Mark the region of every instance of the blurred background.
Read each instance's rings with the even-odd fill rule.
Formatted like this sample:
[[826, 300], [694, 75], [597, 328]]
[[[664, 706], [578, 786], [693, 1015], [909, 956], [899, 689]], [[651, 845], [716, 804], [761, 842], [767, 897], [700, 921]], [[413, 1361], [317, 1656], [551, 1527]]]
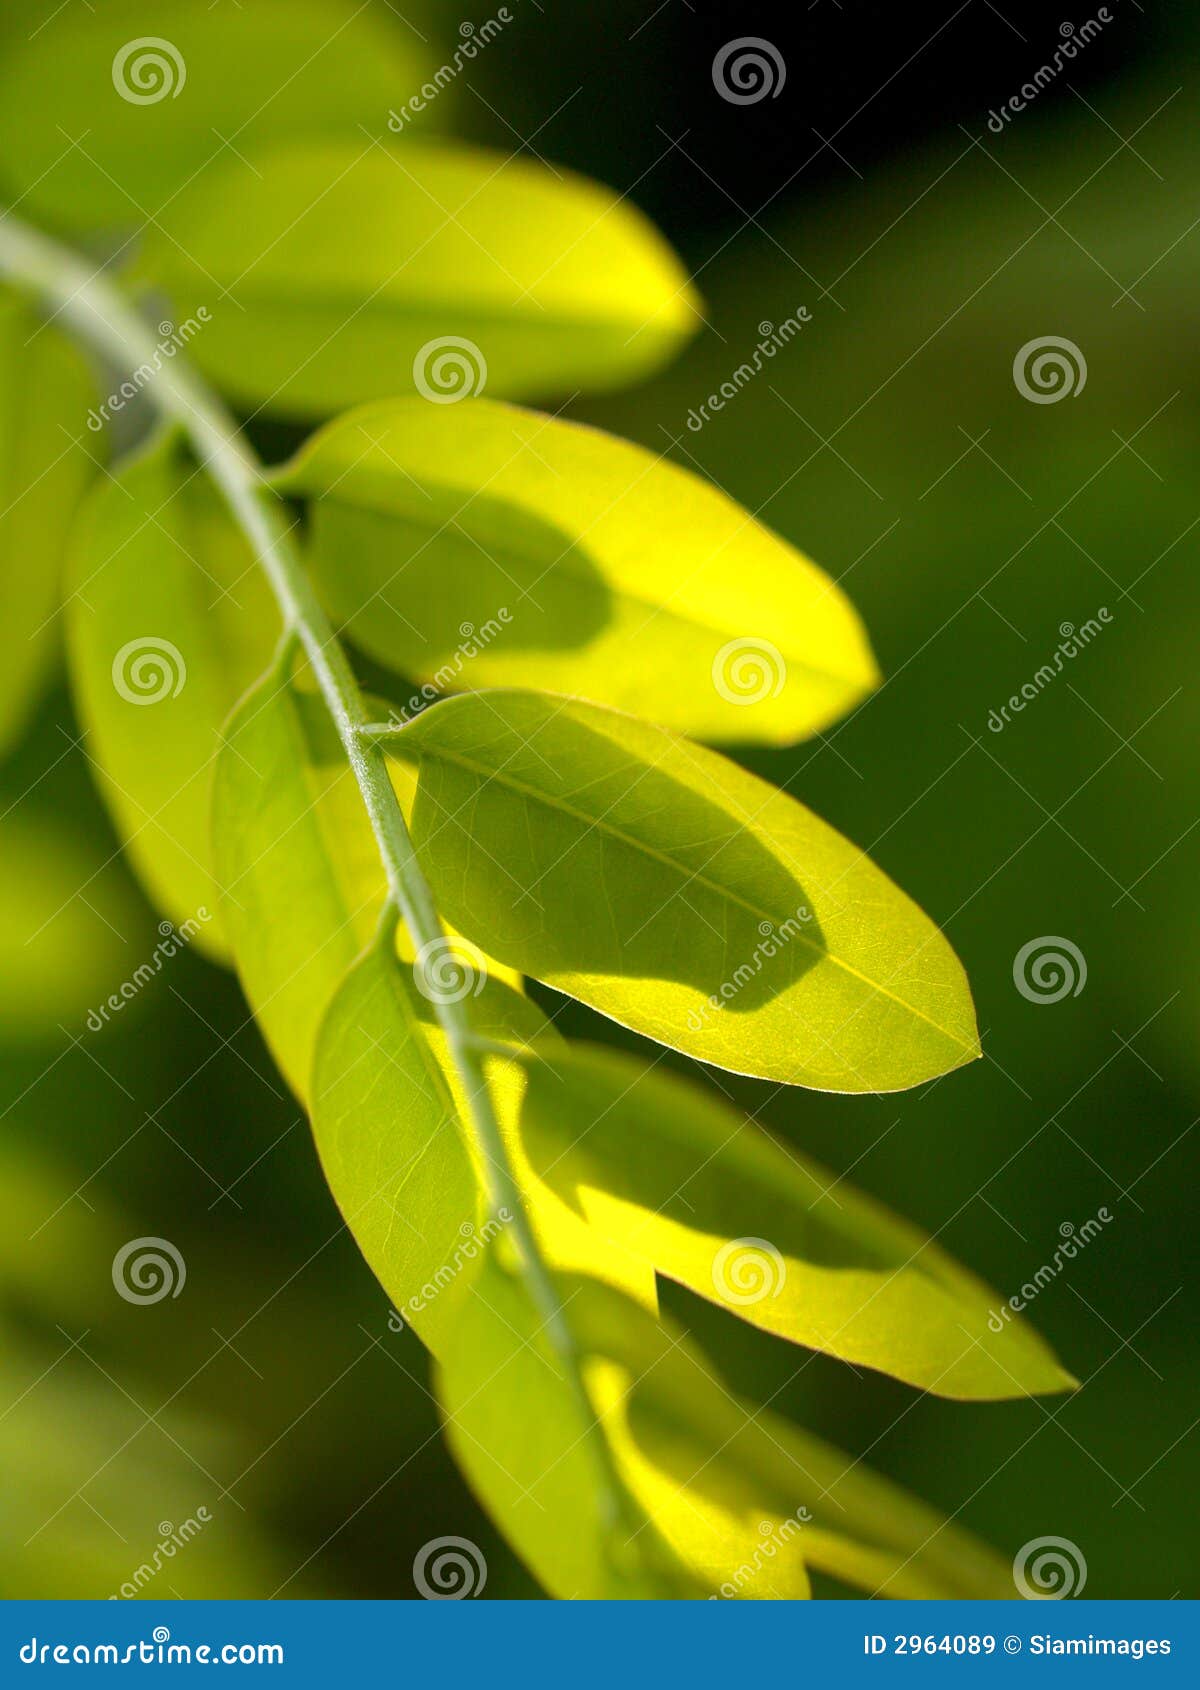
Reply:
[[[513, 20], [445, 98], [445, 127], [599, 177], [649, 212], [683, 256], [706, 301], [707, 328], [671, 370], [633, 393], [557, 406], [700, 469], [840, 579], [864, 617], [888, 680], [850, 719], [814, 743], [744, 758], [859, 842], [948, 930], [974, 985], [987, 1059], [922, 1091], [872, 1100], [730, 1084], [762, 1121], [916, 1222], [1008, 1296], [1104, 1207], [1112, 1219], [1028, 1311], [1083, 1386], [1071, 1399], [958, 1406], [779, 1344], [672, 1289], [665, 1298], [719, 1358], [731, 1383], [898, 1479], [1009, 1554], [1038, 1535], [1069, 1537], [1087, 1559], [1089, 1597], [1198, 1595], [1196, 1261], [1197, 626], [1200, 438], [1195, 321], [1200, 245], [1195, 107], [1200, 22], [1188, 8], [1121, 0], [1060, 13], [1008, 0], [905, 6], [821, 0], [802, 7], [509, 0]], [[5, 1595], [108, 1596], [203, 1509], [203, 1529], [145, 1585], [148, 1596], [412, 1596], [412, 1556], [431, 1537], [457, 1533], [485, 1548], [489, 1597], [537, 1595], [464, 1488], [441, 1445], [418, 1341], [388, 1328], [389, 1306], [339, 1222], [301, 1117], [248, 1021], [235, 981], [189, 949], [98, 1030], [88, 1016], [155, 947], [157, 919], [121, 862], [61, 683], [0, 769], [0, 1111], [0, 1587]], [[169, 1237], [188, 1264], [183, 1300], [138, 1307], [114, 1296], [109, 1264], [125, 1241]], [[713, 55], [745, 35], [769, 39], [787, 70], [773, 98], [732, 104], [714, 88]], [[1031, 403], [1013, 379], [1018, 350], [1045, 335], [1069, 339], [1088, 372], [1059, 403]], [[1041, 1002], [1014, 985], [1016, 953], [1046, 935], [1069, 940], [1087, 964], [1079, 994]], [[495, 7], [379, 4], [398, 31], [426, 35], [436, 63]], [[699, 429], [688, 417], [801, 306], [812, 320]], [[998, 732], [988, 721], [1101, 608], [1102, 630]], [[996, 115], [1066, 39], [1103, 14], [1068, 67], [1008, 120]], [[70, 28], [69, 4], [12, 7], [5, 28]], [[637, 1043], [569, 1005], [564, 1029]]]

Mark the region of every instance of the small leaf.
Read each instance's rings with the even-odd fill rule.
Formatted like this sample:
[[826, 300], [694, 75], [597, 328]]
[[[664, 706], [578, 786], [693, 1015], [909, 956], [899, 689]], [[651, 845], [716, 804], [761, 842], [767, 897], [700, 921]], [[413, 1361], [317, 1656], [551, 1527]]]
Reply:
[[390, 742], [396, 754], [419, 765], [412, 828], [420, 860], [445, 918], [488, 953], [662, 1043], [727, 1069], [832, 1091], [884, 1091], [912, 1087], [978, 1055], [973, 1006], [961, 966], [944, 937], [868, 858], [799, 803], [720, 756], [622, 714], [567, 699], [498, 690], [445, 700], [418, 716]]
[[340, 980], [373, 934], [386, 896], [385, 878], [361, 796], [321, 697], [291, 682], [276, 667], [250, 691], [227, 726], [216, 769], [212, 811], [215, 869], [223, 890], [222, 913], [244, 991], [278, 1065], [298, 1097], [307, 1097], [312, 1055], [321, 1018]]
[[[376, 945], [352, 968], [334, 996], [320, 1032], [312, 1082], [312, 1126], [329, 1186], [365, 1258], [403, 1318], [439, 1354], [452, 1299], [440, 1295], [479, 1254], [489, 1235], [479, 1167], [466, 1121], [466, 1103], [430, 999], [417, 990], [412, 967]], [[626, 1289], [647, 1307], [656, 1308], [653, 1270], [616, 1245], [609, 1245], [531, 1172], [515, 1127], [526, 1078], [517, 1062], [492, 1064], [492, 1097], [517, 1176], [530, 1199], [538, 1240], [549, 1261], [562, 1271], [594, 1273]], [[551, 1026], [535, 1006], [500, 980], [483, 978], [469, 1005], [474, 1033], [511, 1044], [554, 1037]]]
[[445, 679], [450, 686], [526, 686], [588, 697], [705, 739], [788, 742], [825, 727], [877, 684], [877, 672], [858, 617], [835, 583], [726, 496], [680, 466], [595, 430], [483, 400], [446, 408], [405, 399], [364, 407], [320, 431], [277, 479], [284, 491], [313, 496], [311, 547], [325, 596], [358, 645], [379, 661], [422, 681]]
[[98, 438], [89, 445], [84, 423], [95, 396], [95, 382], [75, 348], [9, 292], [0, 290], [0, 637], [4, 641], [0, 673], [0, 753], [8, 749], [23, 730], [59, 644], [56, 620], [68, 530], [95, 470], [91, 455], [101, 456]]
[[770, 1586], [787, 1574], [792, 1557], [873, 1595], [916, 1598], [1011, 1597], [1011, 1570], [1003, 1561], [959, 1528], [862, 1464], [771, 1412], [739, 1400], [720, 1382], [705, 1357], [668, 1322], [658, 1322], [608, 1289], [574, 1282], [566, 1286], [580, 1344], [590, 1359], [589, 1380], [607, 1363], [606, 1429], [634, 1495], [652, 1515], [659, 1499], [687, 1486], [688, 1497], [743, 1522], [742, 1554], [726, 1559], [718, 1594], [745, 1596], [791, 1594]]
[[[483, 1258], [455, 1289], [452, 1311], [438, 1355], [437, 1384], [448, 1444], [478, 1497], [526, 1565], [553, 1597], [595, 1600], [700, 1597], [709, 1592], [669, 1544], [671, 1530], [688, 1510], [688, 1499], [679, 1486], [655, 1519], [626, 1491], [615, 1519], [603, 1505], [605, 1474], [591, 1439], [581, 1436], [579, 1406], [547, 1337], [545, 1322], [513, 1268], [504, 1237], [491, 1241]], [[592, 1281], [568, 1281], [567, 1319], [573, 1321], [575, 1288]], [[645, 1314], [637, 1305], [613, 1292], [633, 1316]]]
[[0, 114], [0, 169], [14, 196], [40, 218], [75, 229], [152, 225], [189, 183], [231, 165], [231, 180], [253, 182], [251, 168], [239, 160], [270, 140], [345, 135], [364, 145], [363, 131], [385, 135], [389, 109], [418, 87], [432, 61], [413, 33], [339, 0], [241, 0], [234, 8], [198, 5], [195, 0], [106, 0], [101, 8], [73, 8], [67, 26], [46, 19], [7, 50]]
[[442, 402], [470, 391], [522, 396], [622, 385], [660, 364], [691, 331], [695, 320], [691, 289], [677, 259], [648, 222], [625, 201], [583, 178], [559, 176], [538, 163], [457, 146], [405, 142], [393, 150], [354, 142], [280, 146], [254, 156], [252, 172], [237, 164], [200, 175], [166, 210], [146, 239], [145, 272], [169, 290], [182, 316], [208, 306], [212, 317], [188, 351], [213, 379], [242, 401], [291, 415], [314, 415], [414, 388]]
[[998, 1313], [1005, 1304], [924, 1235], [791, 1149], [784, 1149], [710, 1091], [602, 1048], [573, 1044], [522, 1055], [529, 1077], [520, 1119], [524, 1149], [538, 1175], [605, 1239], [755, 1326], [853, 1363], [874, 1367], [943, 1397], [992, 1399], [1062, 1390], [1074, 1383], [1031, 1329]]
[[148, 451], [96, 489], [82, 514], [73, 547], [68, 623], [73, 687], [87, 736], [83, 747], [96, 766], [107, 805], [153, 900], [178, 922], [204, 915], [195, 942], [214, 955], [224, 956], [210, 844], [210, 799], [222, 725], [233, 705], [267, 662], [278, 635], [278, 614], [251, 551], [209, 480], [186, 455], [176, 435], [162, 434]]
[[[216, 768], [212, 813], [215, 869], [223, 892], [221, 908], [243, 988], [278, 1065], [297, 1096], [306, 1099], [315, 1044], [322, 1017], [343, 977], [374, 935], [386, 897], [386, 878], [362, 798], [327, 708], [304, 669], [296, 678], [276, 666], [249, 692], [225, 728]], [[393, 783], [403, 808], [411, 805], [415, 782], [409, 770], [393, 765]], [[481, 968], [509, 987], [519, 984], [519, 976], [484, 957]], [[396, 937], [400, 950], [411, 959], [411, 943], [402, 927]]]

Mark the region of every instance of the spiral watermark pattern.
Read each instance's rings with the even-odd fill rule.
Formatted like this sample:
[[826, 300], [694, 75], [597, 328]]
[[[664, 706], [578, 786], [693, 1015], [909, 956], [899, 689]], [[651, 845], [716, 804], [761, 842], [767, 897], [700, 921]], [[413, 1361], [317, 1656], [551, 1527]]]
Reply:
[[418, 1593], [426, 1600], [457, 1600], [479, 1596], [485, 1587], [487, 1578], [487, 1565], [482, 1551], [468, 1539], [456, 1536], [448, 1536], [429, 1541], [418, 1551], [413, 1563], [413, 1580]]
[[180, 1252], [169, 1240], [156, 1237], [145, 1237], [129, 1241], [115, 1255], [112, 1265], [112, 1280], [117, 1293], [127, 1302], [143, 1305], [160, 1302], [169, 1296], [173, 1299], [179, 1296], [186, 1281], [186, 1265]]
[[127, 642], [115, 655], [111, 669], [113, 685], [120, 697], [129, 703], [142, 706], [155, 704], [178, 696], [186, 682], [187, 670], [183, 655], [172, 642], [158, 637], [144, 636]]
[[752, 706], [779, 695], [786, 681], [787, 667], [782, 653], [769, 641], [759, 638], [744, 637], [728, 642], [718, 650], [713, 660], [711, 672], [713, 684], [719, 695], [728, 702], [741, 706]]
[[1087, 1581], [1087, 1563], [1082, 1551], [1070, 1540], [1055, 1535], [1029, 1540], [1018, 1552], [1013, 1561], [1013, 1576], [1016, 1589], [1025, 1600], [1059, 1600], [1081, 1595]]
[[414, 981], [420, 994], [432, 1003], [451, 1004], [461, 1002], [469, 996], [478, 996], [484, 989], [488, 976], [486, 963], [479, 953], [461, 941], [453, 942], [442, 935], [422, 945], [414, 960], [413, 968]]
[[1056, 1003], [1069, 995], [1077, 997], [1083, 991], [1087, 978], [1087, 964], [1083, 953], [1072, 941], [1061, 936], [1043, 935], [1030, 940], [1018, 951], [1013, 964], [1013, 980], [1019, 993], [1030, 1002], [1041, 1004]]
[[782, 55], [772, 43], [762, 38], [746, 37], [730, 41], [715, 54], [712, 69], [713, 83], [719, 95], [728, 102], [739, 105], [756, 104], [769, 97], [773, 99], [780, 95], [786, 80], [786, 65]]
[[728, 1242], [717, 1252], [712, 1264], [712, 1282], [721, 1302], [747, 1307], [778, 1295], [786, 1281], [786, 1264], [780, 1251], [770, 1242], [761, 1238], [745, 1237]]
[[182, 55], [174, 44], [162, 38], [144, 37], [129, 41], [115, 54], [112, 65], [112, 81], [117, 92], [126, 102], [137, 105], [157, 104], [167, 98], [177, 98], [186, 84], [186, 65]]
[[1026, 342], [1016, 353], [1013, 363], [1013, 378], [1017, 389], [1026, 400], [1036, 404], [1054, 404], [1067, 397], [1077, 397], [1086, 385], [1088, 370], [1083, 351], [1073, 342], [1060, 336], [1043, 336]]
[[417, 390], [425, 399], [438, 404], [454, 404], [465, 398], [479, 396], [485, 389], [488, 372], [486, 358], [477, 344], [465, 337], [443, 336], [427, 342], [420, 348], [413, 361], [413, 379]]

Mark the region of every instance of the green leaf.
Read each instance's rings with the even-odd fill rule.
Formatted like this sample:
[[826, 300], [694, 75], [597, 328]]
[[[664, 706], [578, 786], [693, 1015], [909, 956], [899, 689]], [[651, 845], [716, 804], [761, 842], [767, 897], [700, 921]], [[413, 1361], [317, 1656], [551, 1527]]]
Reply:
[[275, 667], [249, 692], [227, 725], [216, 769], [212, 811], [215, 866], [224, 894], [221, 907], [242, 986], [274, 1058], [297, 1096], [305, 1099], [319, 1022], [340, 980], [373, 934], [386, 896], [385, 878], [362, 800], [323, 700]]
[[57, 648], [56, 612], [69, 527], [94, 471], [91, 453], [100, 454], [99, 440], [88, 442], [84, 421], [95, 398], [95, 383], [81, 355], [53, 329], [41, 325], [36, 314], [6, 291], [0, 291], [0, 636], [3, 640], [3, 659], [0, 663], [0, 753], [8, 749], [23, 729]]
[[[319, 1025], [338, 985], [375, 933], [388, 890], [378, 850], [358, 788], [325, 703], [313, 689], [307, 670], [293, 678], [287, 665], [274, 667], [246, 696], [225, 729], [216, 768], [212, 809], [214, 862], [223, 893], [221, 910], [243, 988], [278, 1065], [298, 1097], [306, 1098]], [[394, 765], [392, 780], [403, 808], [411, 806], [414, 784], [410, 771]], [[480, 968], [512, 986], [518, 977], [475, 952]], [[411, 959], [411, 944], [402, 929], [397, 942]]]
[[529, 1078], [520, 1116], [524, 1149], [538, 1175], [606, 1240], [755, 1326], [845, 1360], [879, 1369], [943, 1397], [993, 1399], [1067, 1389], [1073, 1383], [1030, 1327], [1002, 1316], [1005, 1301], [956, 1264], [927, 1237], [825, 1170], [771, 1139], [710, 1091], [601, 1047], [573, 1045], [523, 1055]]
[[[608, 1286], [577, 1278], [562, 1280], [561, 1289], [582, 1356], [586, 1383], [626, 1486], [643, 1516], [653, 1520], [667, 1549], [712, 1595], [753, 1599], [788, 1599], [809, 1595], [809, 1567], [876, 1595], [935, 1598], [1012, 1596], [1009, 1567], [963, 1531], [856, 1461], [771, 1413], [736, 1398], [673, 1323], [662, 1323]], [[460, 1282], [437, 1376], [449, 1443], [477, 1493], [539, 1579], [557, 1596], [608, 1595], [603, 1535], [589, 1518], [590, 1475], [540, 1319], [501, 1255], [505, 1240], [497, 1239], [484, 1262]], [[638, 1547], [627, 1531], [617, 1533], [609, 1555]], [[662, 1565], [656, 1552], [642, 1576]]]
[[[489, 1236], [481, 1175], [466, 1126], [466, 1103], [432, 1005], [434, 970], [422, 973], [377, 944], [352, 968], [333, 999], [320, 1031], [312, 1081], [312, 1126], [329, 1186], [368, 1263], [401, 1314], [435, 1352], [439, 1352], [452, 1301], [440, 1295], [477, 1256]], [[593, 1273], [613, 1281], [650, 1308], [656, 1307], [653, 1270], [615, 1244], [609, 1245], [533, 1174], [522, 1151], [517, 1122], [526, 1079], [518, 1063], [496, 1063], [490, 1079], [494, 1104], [514, 1169], [533, 1207], [534, 1227], [547, 1258], [562, 1271]], [[537, 1008], [500, 979], [490, 978], [477, 957], [470, 1010], [476, 1034], [516, 1045], [553, 1036], [551, 1026]]]
[[830, 1091], [887, 1091], [917, 1085], [978, 1055], [971, 997], [961, 966], [944, 937], [865, 855], [793, 799], [720, 756], [626, 716], [572, 700], [524, 692], [479, 692], [436, 704], [400, 731], [390, 745], [419, 770], [412, 826], [420, 861], [445, 918], [488, 953], [662, 1043], [724, 1068]]
[[484, 400], [437, 408], [417, 399], [382, 402], [341, 417], [316, 435], [277, 479], [283, 491], [313, 496], [311, 547], [325, 597], [359, 646], [381, 662], [426, 683], [530, 686], [580, 695], [708, 740], [788, 742], [822, 729], [876, 685], [878, 676], [861, 623], [835, 583], [726, 496], [683, 468], [595, 430]]
[[[245, 156], [271, 141], [344, 135], [363, 148], [367, 134], [386, 135], [389, 108], [406, 100], [431, 66], [430, 55], [411, 33], [343, 0], [242, 0], [234, 8], [198, 5], [195, 0], [105, 0], [103, 7], [71, 9], [70, 19], [51, 19], [10, 47], [5, 60], [0, 116], [0, 170], [10, 190], [34, 216], [75, 229], [147, 225], [167, 211], [187, 184], [229, 171], [226, 184], [255, 181]], [[206, 297], [215, 309], [221, 302], [215, 288]]]
[[[580, 1436], [579, 1410], [546, 1334], [545, 1324], [518, 1275], [504, 1235], [490, 1241], [483, 1258], [457, 1286], [438, 1357], [437, 1382], [447, 1441], [478, 1497], [527, 1566], [553, 1597], [595, 1600], [705, 1596], [709, 1591], [687, 1561], [689, 1499], [678, 1486], [654, 1517], [628, 1493], [620, 1516], [610, 1518], [602, 1505], [604, 1475], [591, 1440]], [[594, 1281], [567, 1281], [567, 1319], [574, 1324], [576, 1292]], [[633, 1317], [646, 1314], [634, 1302], [611, 1292]], [[684, 1555], [671, 1539], [683, 1523]]]
[[658, 1322], [607, 1288], [575, 1282], [565, 1286], [581, 1346], [589, 1358], [589, 1384], [602, 1401], [606, 1429], [634, 1495], [653, 1516], [660, 1500], [686, 1487], [689, 1502], [743, 1523], [741, 1553], [712, 1566], [719, 1595], [749, 1597], [794, 1594], [778, 1587], [794, 1558], [873, 1595], [922, 1598], [1003, 1597], [1014, 1594], [1009, 1565], [945, 1518], [846, 1455], [771, 1412], [740, 1400], [725, 1387], [702, 1354], [669, 1322]]
[[621, 385], [657, 367], [695, 325], [694, 296], [679, 262], [647, 221], [626, 202], [582, 178], [556, 175], [540, 164], [457, 146], [405, 142], [393, 150], [358, 142], [278, 146], [255, 156], [253, 173], [238, 165], [199, 176], [164, 213], [146, 241], [145, 272], [169, 290], [181, 315], [209, 307], [212, 317], [188, 349], [210, 376], [239, 400], [291, 415], [320, 414], [414, 388], [443, 400], [464, 390], [523, 396]]
[[141, 456], [95, 490], [83, 511], [73, 544], [68, 626], [73, 688], [87, 736], [83, 746], [96, 767], [108, 807], [153, 900], [177, 921], [202, 919], [195, 941], [213, 955], [224, 956], [210, 838], [211, 793], [223, 722], [234, 704], [267, 662], [278, 635], [278, 615], [252, 552], [208, 478], [195, 466], [174, 434], [165, 433]]
[[[668, 1546], [669, 1559], [612, 1535], [596, 1515], [594, 1468], [579, 1439], [578, 1413], [545, 1340], [543, 1320], [513, 1272], [508, 1234], [486, 1218], [478, 1166], [461, 1127], [463, 1107], [429, 1003], [384, 944], [368, 951], [339, 988], [322, 1027], [313, 1077], [313, 1126], [326, 1175], [343, 1215], [396, 1308], [436, 1355], [449, 1442], [482, 1501], [538, 1578], [557, 1596], [650, 1594], [670, 1572], [670, 1555], [714, 1592], [751, 1563], [758, 1595], [807, 1596], [807, 1537], [797, 1536], [796, 1505], [811, 1497], [814, 1515], [826, 1518], [828, 1542], [813, 1537], [812, 1550], [841, 1575], [868, 1586], [897, 1574], [899, 1594], [975, 1594], [989, 1560], [953, 1531], [943, 1565], [937, 1518], [781, 1422], [736, 1403], [674, 1332], [656, 1327], [647, 1264], [579, 1216], [530, 1164], [517, 1118], [525, 1085], [524, 1063], [497, 1055], [487, 1063], [505, 1137], [543, 1251], [559, 1274], [569, 1322], [584, 1355], [587, 1383], [629, 1488]], [[531, 1005], [492, 980], [470, 1004], [478, 1036], [547, 1052], [545, 1021]], [[818, 1494], [843, 1471], [852, 1508]], [[572, 1078], [568, 1051], [554, 1043], [548, 1058]]]

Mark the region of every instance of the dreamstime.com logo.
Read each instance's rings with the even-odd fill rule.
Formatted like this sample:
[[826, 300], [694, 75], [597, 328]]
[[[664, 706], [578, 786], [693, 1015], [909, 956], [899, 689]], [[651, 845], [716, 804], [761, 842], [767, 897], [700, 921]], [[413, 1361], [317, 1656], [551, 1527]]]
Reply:
[[987, 127], [995, 134], [1001, 134], [1013, 117], [1026, 109], [1040, 94], [1077, 56], [1081, 47], [1087, 46], [1113, 18], [1107, 6], [1100, 6], [1095, 17], [1077, 27], [1070, 21], [1063, 21], [1059, 27], [1060, 42], [1051, 59], [1039, 67], [1032, 77], [1023, 84], [1019, 91], [1000, 107], [989, 111]]
[[139, 963], [128, 979], [99, 1006], [89, 1011], [85, 1022], [91, 1032], [100, 1032], [114, 1014], [118, 1013], [132, 1000], [160, 973], [164, 963], [179, 953], [212, 916], [204, 905], [198, 907], [196, 918], [188, 917], [178, 928], [166, 918], [158, 924], [160, 938], [148, 960]]
[[448, 62], [441, 65], [404, 106], [389, 113], [388, 128], [399, 134], [411, 118], [422, 113], [480, 52], [502, 32], [503, 27], [512, 21], [512, 14], [506, 6], [501, 6], [494, 17], [477, 26], [468, 20], [459, 24], [460, 42]]
[[186, 63], [178, 48], [168, 40], [154, 37], [132, 39], [119, 49], [112, 62], [112, 81], [117, 93], [128, 103], [138, 105], [155, 105], [168, 98], [178, 98], [186, 83]]
[[405, 725], [431, 703], [441, 698], [444, 693], [457, 685], [467, 664], [489, 646], [512, 622], [512, 614], [507, 606], [501, 606], [493, 617], [478, 625], [465, 621], [459, 626], [460, 643], [450, 658], [436, 670], [431, 679], [420, 687], [419, 691], [410, 697], [405, 706], [391, 709], [388, 721], [396, 726]]
[[739, 1597], [754, 1582], [775, 1557], [813, 1518], [807, 1507], [800, 1506], [794, 1514], [777, 1523], [770, 1520], [761, 1521], [758, 1529], [763, 1542], [757, 1546], [749, 1560], [741, 1563], [709, 1598], [709, 1600], [732, 1599]]
[[782, 951], [812, 919], [811, 911], [805, 906], [798, 906], [797, 910], [778, 923], [764, 919], [759, 924], [760, 939], [749, 957], [737, 965], [728, 979], [698, 1007], [689, 1011], [686, 1024], [691, 1032], [699, 1032], [714, 1011], [719, 1011], [757, 978], [764, 966]]
[[1087, 964], [1083, 953], [1072, 941], [1061, 936], [1043, 935], [1026, 942], [1017, 953], [1013, 963], [1013, 981], [1020, 995], [1032, 1003], [1045, 1005], [1060, 1001], [1069, 995], [1078, 998], [1087, 982]]
[[487, 1564], [482, 1551], [470, 1540], [456, 1536], [447, 1536], [429, 1541], [418, 1551], [413, 1563], [413, 1580], [418, 1593], [426, 1600], [459, 1600], [481, 1595], [487, 1581]]
[[1021, 1597], [1030, 1600], [1059, 1600], [1082, 1595], [1087, 1579], [1087, 1564], [1083, 1553], [1075, 1543], [1065, 1538], [1054, 1536], [1046, 1536], [1031, 1540], [1022, 1546], [1013, 1560], [1013, 1582]]
[[172, 1643], [170, 1629], [161, 1625], [153, 1628], [150, 1639], [127, 1643], [40, 1643], [35, 1636], [17, 1651], [22, 1664], [52, 1665], [114, 1665], [141, 1664], [163, 1666], [201, 1664], [243, 1665], [283, 1665], [285, 1648], [279, 1643], [260, 1643], [188, 1644]]
[[114, 1600], [131, 1600], [136, 1598], [150, 1581], [162, 1570], [164, 1563], [168, 1563], [197, 1536], [213, 1517], [206, 1505], [199, 1505], [194, 1516], [189, 1516], [177, 1527], [167, 1520], [158, 1525], [159, 1540], [150, 1556], [136, 1568], [131, 1575], [109, 1599]]
[[1010, 724], [1012, 715], [1022, 713], [1064, 670], [1114, 619], [1107, 606], [1100, 606], [1094, 617], [1088, 617], [1080, 626], [1066, 621], [1058, 629], [1060, 640], [1050, 660], [1042, 664], [1026, 682], [998, 709], [989, 710], [987, 724], [990, 731], [999, 734]]
[[416, 389], [426, 399], [437, 404], [454, 404], [465, 398], [479, 396], [485, 389], [488, 372], [486, 358], [477, 344], [464, 337], [449, 335], [429, 340], [418, 350], [413, 363], [413, 378]]
[[116, 1253], [112, 1265], [112, 1279], [115, 1290], [127, 1302], [140, 1305], [154, 1304], [168, 1297], [178, 1298], [186, 1282], [186, 1266], [183, 1256], [172, 1242], [159, 1237], [144, 1237], [129, 1241]]
[[1015, 1315], [1024, 1311], [1047, 1287], [1053, 1283], [1114, 1218], [1107, 1206], [1101, 1206], [1095, 1215], [1078, 1227], [1070, 1220], [1059, 1223], [1059, 1242], [1050, 1261], [1042, 1263], [1028, 1280], [1024, 1282], [1017, 1293], [1007, 1298], [1001, 1308], [989, 1311], [988, 1328], [999, 1335]]
[[178, 696], [186, 683], [187, 669], [183, 655], [171, 641], [153, 636], [141, 636], [128, 642], [118, 650], [113, 659], [111, 673], [113, 685], [118, 695], [128, 703], [140, 706], [153, 705]]
[[782, 55], [772, 43], [762, 38], [746, 37], [730, 41], [718, 51], [713, 60], [712, 79], [717, 92], [727, 102], [739, 105], [756, 104], [767, 98], [777, 99], [786, 82], [786, 65]]
[[401, 1333], [406, 1329], [405, 1315], [411, 1317], [424, 1311], [461, 1273], [464, 1267], [479, 1256], [487, 1245], [495, 1239], [512, 1220], [512, 1212], [503, 1206], [479, 1228], [469, 1220], [462, 1223], [459, 1229], [459, 1241], [450, 1259], [439, 1267], [430, 1279], [401, 1305], [402, 1312], [394, 1309], [389, 1313], [388, 1326], [392, 1332]]
[[107, 421], [137, 397], [174, 357], [190, 343], [204, 326], [211, 322], [211, 313], [206, 305], [202, 305], [179, 326], [166, 319], [159, 324], [159, 336], [152, 357], [134, 368], [120, 385], [100, 406], [89, 411], [86, 425], [93, 432], [100, 432]]
[[758, 325], [760, 337], [749, 360], [743, 360], [700, 405], [689, 410], [686, 423], [690, 431], [697, 433], [762, 371], [766, 363], [787, 347], [804, 326], [812, 320], [812, 315], [806, 306], [801, 305], [790, 315], [777, 324], [765, 319]]
[[1055, 404], [1067, 397], [1077, 397], [1085, 388], [1088, 372], [1086, 358], [1077, 344], [1062, 336], [1046, 335], [1032, 339], [1019, 348], [1013, 359], [1013, 379], [1018, 392], [1029, 402], [1041, 405]]
[[779, 1295], [787, 1279], [786, 1263], [780, 1251], [766, 1239], [746, 1237], [728, 1242], [716, 1252], [711, 1270], [714, 1289], [722, 1302], [739, 1306], [750, 1306]]

